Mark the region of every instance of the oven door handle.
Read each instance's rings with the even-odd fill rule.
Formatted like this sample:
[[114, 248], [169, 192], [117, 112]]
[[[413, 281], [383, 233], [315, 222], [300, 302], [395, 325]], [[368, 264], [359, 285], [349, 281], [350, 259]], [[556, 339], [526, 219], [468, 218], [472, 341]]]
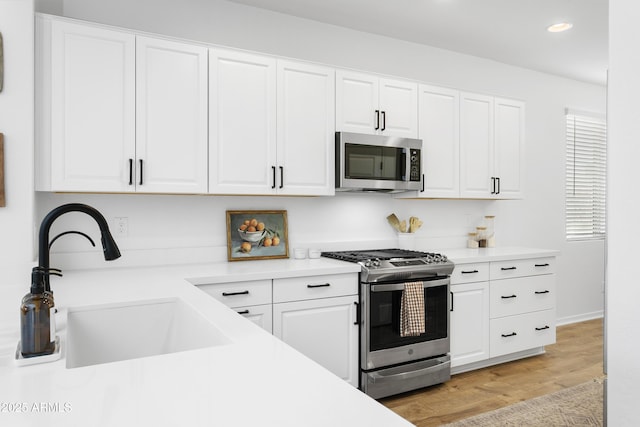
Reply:
[[369, 377], [373, 383], [381, 383], [393, 381], [404, 380], [422, 376], [434, 370], [440, 369], [442, 365], [450, 363], [450, 358], [448, 356], [433, 359], [433, 364], [427, 367], [421, 369], [413, 370], [396, 374], [383, 375], [378, 372], [372, 372], [368, 374]]
[[[400, 291], [404, 290], [404, 282], [399, 283], [387, 284], [382, 284], [370, 285], [370, 292], [379, 292]], [[442, 279], [423, 281], [424, 288], [446, 285], [450, 284], [450, 278], [445, 278], [447, 279]], [[418, 281], [420, 280], [412, 280], [412, 282]]]

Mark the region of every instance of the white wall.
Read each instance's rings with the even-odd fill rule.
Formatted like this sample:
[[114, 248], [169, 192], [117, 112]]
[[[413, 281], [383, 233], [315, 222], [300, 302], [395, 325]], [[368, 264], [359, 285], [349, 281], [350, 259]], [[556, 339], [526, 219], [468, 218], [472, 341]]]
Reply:
[[[107, 217], [126, 216], [130, 222], [129, 236], [118, 241], [129, 252], [119, 263], [148, 263], [145, 251], [154, 252], [154, 259], [182, 260], [180, 247], [200, 247], [195, 258], [218, 259], [224, 256], [224, 210], [242, 208], [275, 208], [288, 210], [292, 245], [331, 247], [373, 245], [396, 238], [384, 219], [392, 210], [404, 216], [419, 215], [425, 222], [423, 243], [431, 249], [461, 246], [467, 232], [472, 231], [484, 214], [495, 214], [498, 244], [549, 248], [561, 250], [558, 276], [559, 290], [558, 315], [564, 322], [601, 315], [603, 306], [603, 268], [604, 248], [602, 242], [567, 244], [564, 235], [564, 111], [565, 107], [603, 112], [605, 108], [605, 88], [502, 64], [492, 61], [292, 17], [218, 0], [143, 0], [129, 1], [65, 0], [63, 11], [66, 16], [168, 35], [413, 79], [429, 83], [524, 100], [527, 105], [526, 142], [526, 199], [522, 201], [401, 201], [379, 196], [341, 196], [333, 198], [203, 197], [189, 196], [62, 195], [42, 194], [37, 196], [40, 219], [50, 208], [67, 201], [83, 201], [96, 205]], [[51, 258], [61, 264], [94, 266], [95, 256], [60, 253]], [[58, 252], [85, 250], [85, 242], [69, 240], [55, 244]]]
[[4, 54], [4, 87], [0, 95], [0, 130], [4, 135], [5, 156], [4, 160], [6, 207], [0, 208], [0, 286], [23, 283], [27, 293], [30, 282], [30, 271], [33, 259], [33, 234], [34, 204], [33, 181], [33, 21], [33, 0], [0, 0], [0, 30], [3, 36]]
[[609, 83], [608, 118], [609, 122], [608, 183], [607, 305], [605, 362], [608, 376], [607, 385], [607, 421], [610, 426], [636, 426], [640, 424], [640, 414], [637, 408], [640, 397], [640, 365], [638, 361], [640, 354], [640, 342], [638, 338], [640, 289], [637, 278], [638, 240], [640, 236], [640, 230], [637, 226], [638, 197], [640, 192], [637, 182], [640, 132], [640, 104], [636, 98], [640, 90], [640, 56], [632, 41], [640, 37], [640, 29], [637, 24], [640, 13], [640, 3], [622, 0], [609, 0], [609, 26], [610, 30], [609, 49]]

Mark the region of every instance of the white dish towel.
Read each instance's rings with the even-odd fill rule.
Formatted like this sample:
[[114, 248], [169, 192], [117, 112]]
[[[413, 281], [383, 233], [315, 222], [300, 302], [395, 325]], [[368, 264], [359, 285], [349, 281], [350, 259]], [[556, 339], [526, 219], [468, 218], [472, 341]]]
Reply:
[[401, 299], [400, 322], [400, 333], [401, 337], [418, 336], [426, 332], [425, 321], [424, 296], [424, 292], [423, 281], [418, 282], [408, 282], [404, 284], [404, 288]]

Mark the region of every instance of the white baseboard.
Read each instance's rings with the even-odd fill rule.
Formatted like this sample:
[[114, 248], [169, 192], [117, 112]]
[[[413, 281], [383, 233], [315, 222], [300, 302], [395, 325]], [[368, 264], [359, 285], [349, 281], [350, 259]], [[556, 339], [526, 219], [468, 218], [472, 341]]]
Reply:
[[565, 317], [561, 318], [557, 318], [556, 322], [556, 326], [560, 326], [570, 324], [596, 319], [604, 317], [604, 310], [600, 310], [598, 311]]

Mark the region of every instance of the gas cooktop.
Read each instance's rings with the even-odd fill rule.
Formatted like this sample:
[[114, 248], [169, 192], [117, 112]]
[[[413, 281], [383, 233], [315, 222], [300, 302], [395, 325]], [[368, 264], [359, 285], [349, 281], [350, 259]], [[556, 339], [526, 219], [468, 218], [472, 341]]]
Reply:
[[361, 278], [362, 282], [374, 282], [394, 280], [417, 279], [429, 279], [435, 277], [450, 275], [455, 265], [442, 254], [399, 249], [377, 249], [374, 250], [322, 252], [322, 256], [339, 260], [360, 264], [362, 268]]

